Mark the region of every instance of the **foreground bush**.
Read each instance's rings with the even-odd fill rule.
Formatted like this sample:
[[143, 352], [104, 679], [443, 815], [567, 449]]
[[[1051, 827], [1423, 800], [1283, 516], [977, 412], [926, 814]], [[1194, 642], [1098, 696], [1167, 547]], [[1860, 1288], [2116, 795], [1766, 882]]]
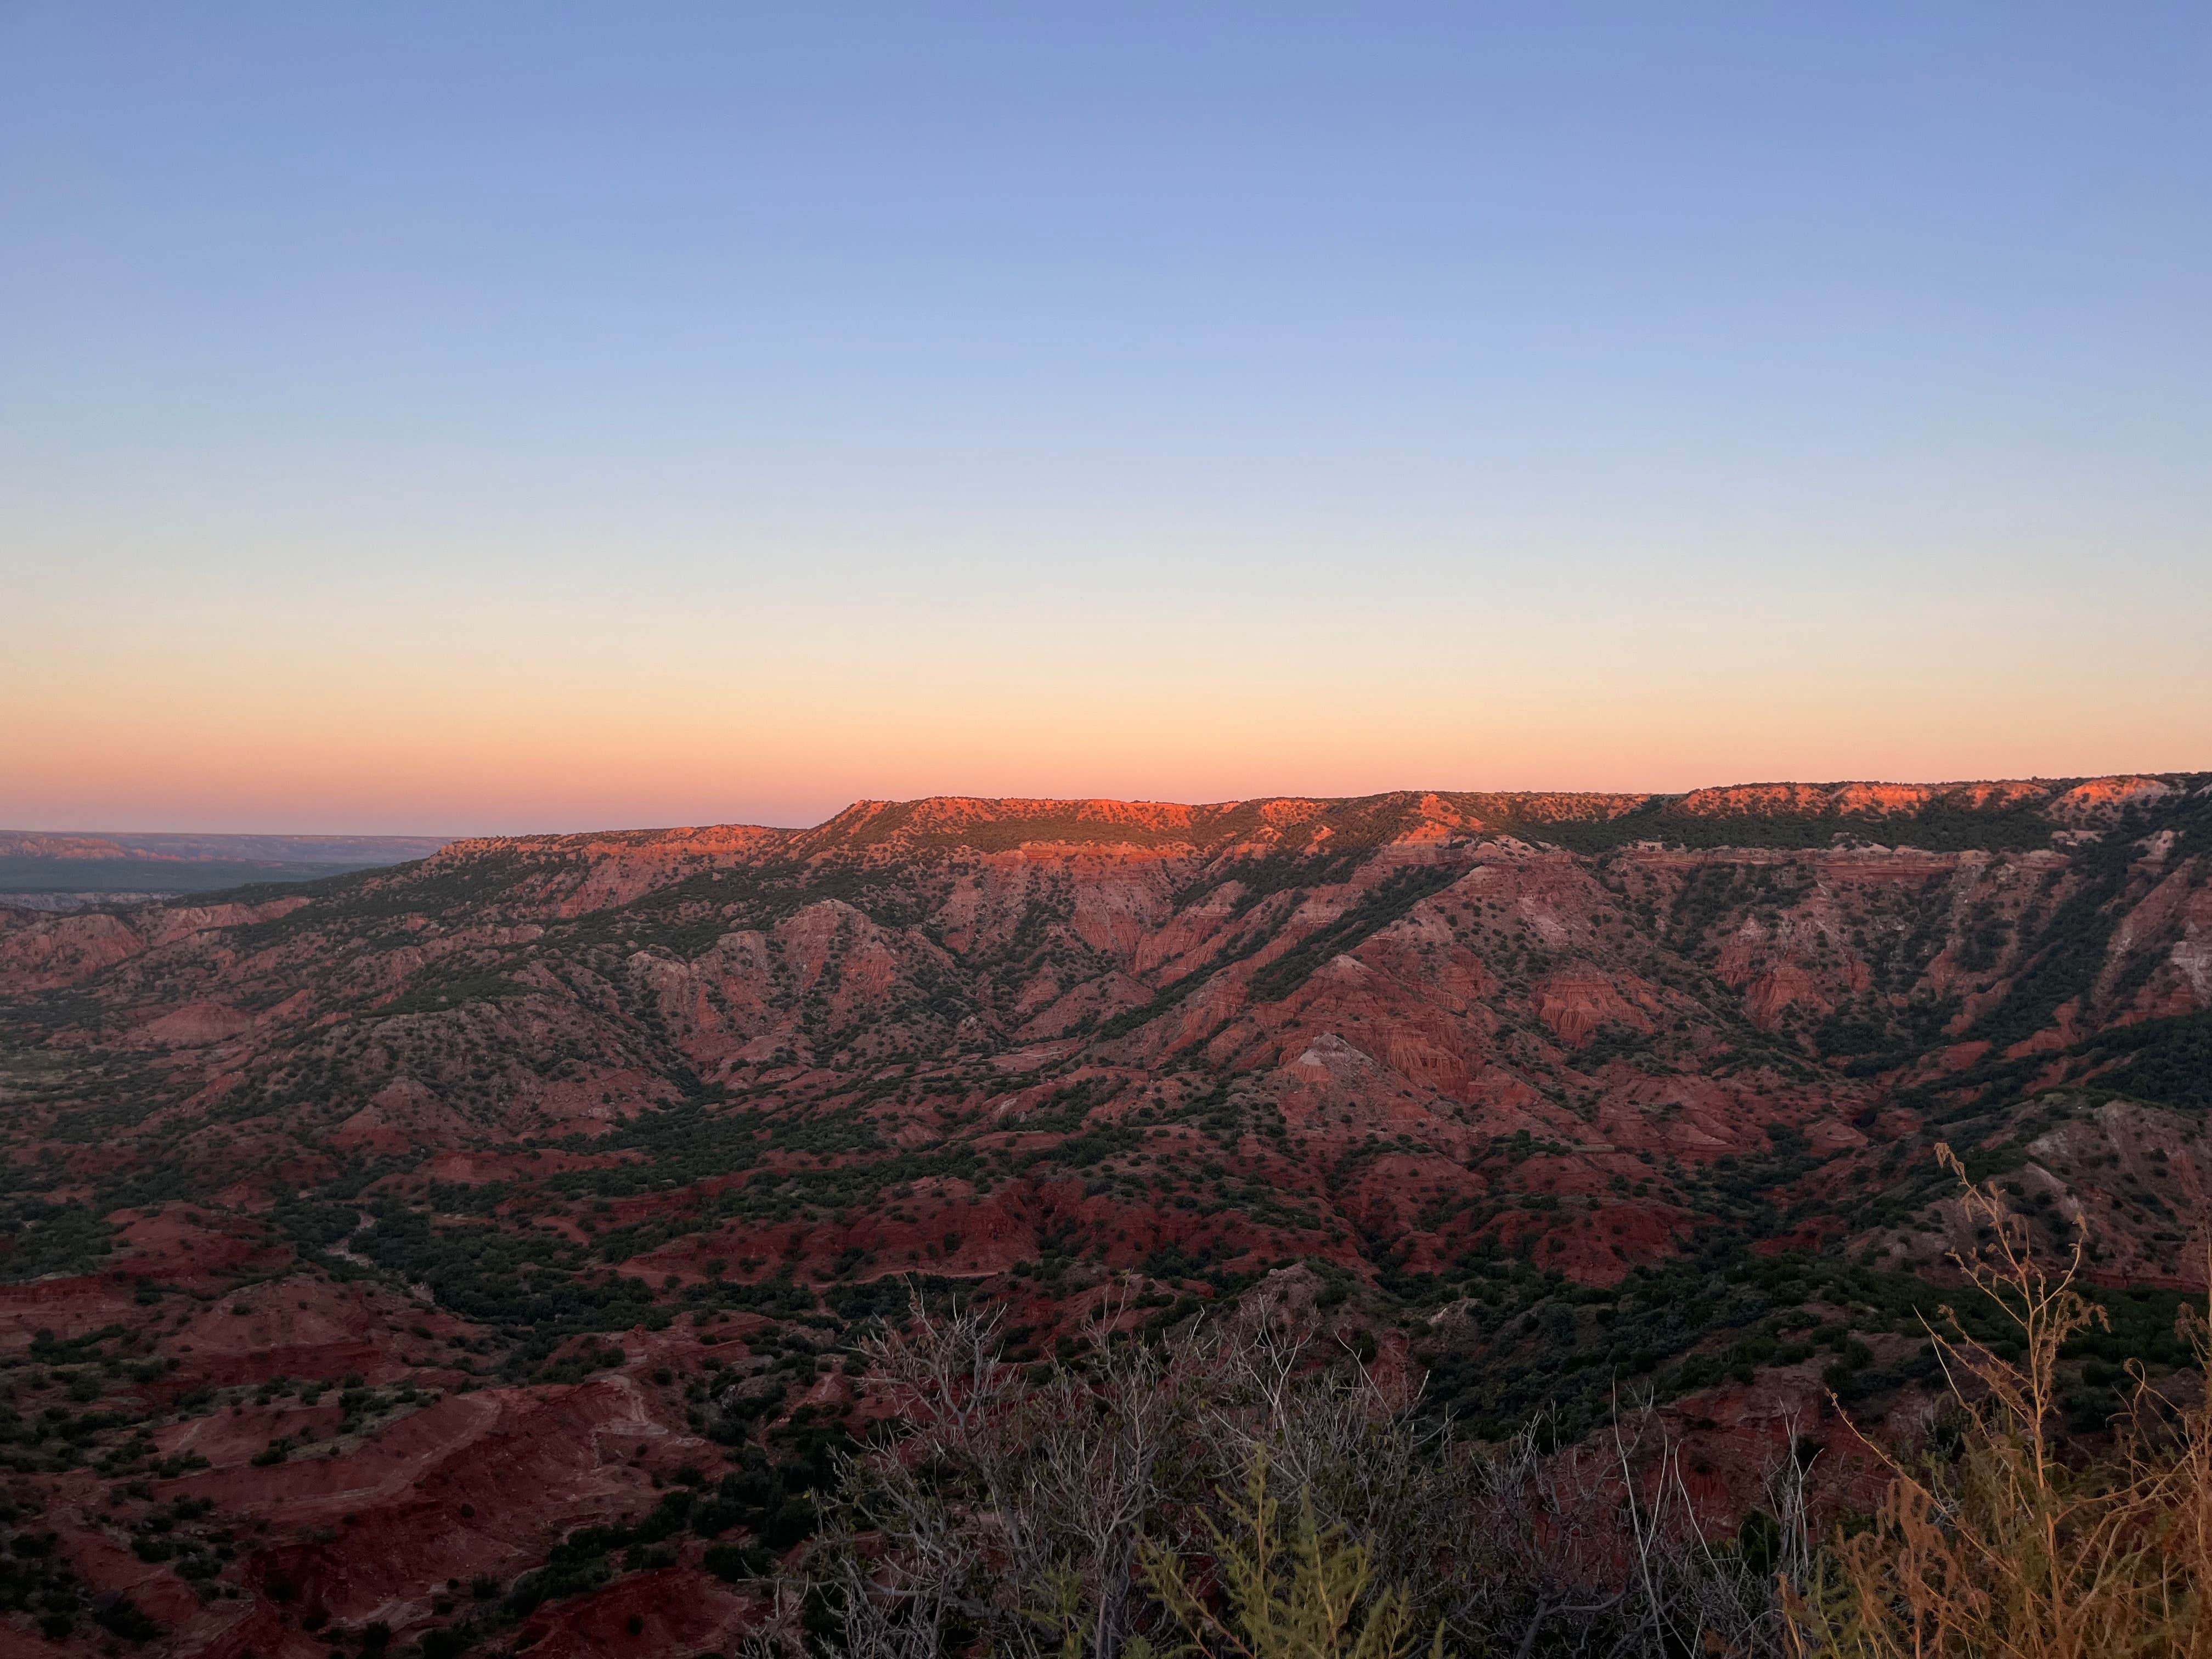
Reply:
[[1730, 1531], [1698, 1512], [1656, 1413], [1627, 1408], [1592, 1443], [1555, 1446], [1538, 1424], [1504, 1446], [1473, 1446], [1382, 1387], [1353, 1352], [1267, 1304], [1151, 1343], [1098, 1324], [1087, 1354], [1027, 1371], [1003, 1361], [994, 1321], [973, 1311], [914, 1321], [872, 1344], [873, 1367], [896, 1388], [902, 1435], [851, 1459], [807, 1572], [814, 1637], [850, 1659], [927, 1659], [986, 1653], [1010, 1659], [1156, 1659], [1165, 1652], [1246, 1659], [1411, 1659], [1412, 1655], [1768, 1659], [2212, 1659], [2212, 1413], [2203, 1387], [2207, 1327], [2191, 1318], [2199, 1368], [2158, 1389], [2138, 1368], [2132, 1406], [2094, 1455], [2059, 1438], [2062, 1352], [2103, 1315], [2080, 1291], [2081, 1248], [2056, 1272], [2038, 1262], [2026, 1224], [1942, 1150], [1961, 1182], [1960, 1219], [1981, 1245], [1954, 1258], [1966, 1284], [2016, 1334], [2017, 1358], [1971, 1340], [1957, 1317], [1932, 1334], [1949, 1387], [1924, 1446], [1909, 1454], [1866, 1440], [1891, 1477], [1878, 1509], [1814, 1544], [1802, 1462], [1793, 1455], [1769, 1472], [1769, 1511]]
[[[1281, 1502], [1269, 1492], [1265, 1457], [1254, 1459], [1243, 1501], [1230, 1503], [1230, 1528], [1209, 1526], [1207, 1543], [1217, 1595], [1192, 1578], [1176, 1553], [1155, 1544], [1145, 1550], [1145, 1581], [1183, 1634], [1192, 1652], [1218, 1652], [1242, 1659], [1406, 1659], [1413, 1640], [1413, 1597], [1403, 1587], [1375, 1591], [1368, 1551], [1335, 1530], [1324, 1533], [1316, 1523], [1310, 1499], [1301, 1502], [1295, 1527], [1285, 1526]], [[1431, 1644], [1431, 1659], [1442, 1659], [1444, 1629], [1439, 1622]]]
[[923, 1659], [982, 1651], [1026, 1659], [1130, 1659], [1181, 1647], [1256, 1659], [1397, 1659], [1417, 1645], [1439, 1654], [1704, 1652], [1712, 1644], [1753, 1656], [1784, 1652], [1782, 1623], [1767, 1564], [1707, 1534], [1654, 1416], [1630, 1412], [1602, 1447], [1554, 1448], [1536, 1428], [1502, 1448], [1474, 1447], [1389, 1392], [1348, 1349], [1320, 1340], [1279, 1309], [1251, 1306], [1221, 1325], [1150, 1343], [1099, 1330], [1082, 1358], [1034, 1376], [1002, 1362], [994, 1321], [972, 1312], [915, 1321], [873, 1345], [874, 1368], [895, 1380], [904, 1435], [852, 1460], [811, 1565], [819, 1629], [851, 1659]]

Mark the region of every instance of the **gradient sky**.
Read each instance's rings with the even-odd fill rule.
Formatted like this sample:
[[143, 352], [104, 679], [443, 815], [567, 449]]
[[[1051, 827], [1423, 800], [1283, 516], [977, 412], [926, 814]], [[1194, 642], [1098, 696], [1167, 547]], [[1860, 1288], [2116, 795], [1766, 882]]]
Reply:
[[851, 799], [954, 792], [1201, 799], [1408, 787], [1662, 787], [1761, 778], [1933, 778], [2212, 767], [2212, 12], [2206, 5], [860, 6], [0, 3], [0, 825], [429, 833], [821, 817]]

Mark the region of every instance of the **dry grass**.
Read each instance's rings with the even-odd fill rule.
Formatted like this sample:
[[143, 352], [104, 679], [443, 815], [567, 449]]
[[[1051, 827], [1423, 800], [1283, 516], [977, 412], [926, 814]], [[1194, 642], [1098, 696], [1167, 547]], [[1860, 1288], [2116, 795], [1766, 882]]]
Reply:
[[[1948, 1147], [1939, 1153], [1960, 1176], [1966, 1222], [1985, 1243], [1953, 1257], [1972, 1285], [1996, 1302], [2017, 1328], [2021, 1356], [2008, 1359], [1969, 1340], [1954, 1318], [1933, 1336], [1950, 1380], [1959, 1443], [1956, 1456], [1906, 1462], [1875, 1445], [1890, 1467], [1891, 1485], [1869, 1530], [1834, 1540], [1804, 1586], [1787, 1589], [1797, 1651], [1805, 1659], [2130, 1659], [2136, 1656], [2212, 1656], [2212, 1618], [2203, 1601], [2212, 1581], [2212, 1419], [2202, 1397], [2181, 1402], [2160, 1393], [2138, 1370], [2134, 1402], [2107, 1456], [2068, 1456], [2054, 1438], [2060, 1353], [2069, 1338], [2102, 1318], [2080, 1291], [2081, 1243], [2057, 1272], [2037, 1261], [2025, 1226], [1990, 1187], [1976, 1187]], [[2205, 1357], [2205, 1327], [2195, 1324], [2200, 1361]]]

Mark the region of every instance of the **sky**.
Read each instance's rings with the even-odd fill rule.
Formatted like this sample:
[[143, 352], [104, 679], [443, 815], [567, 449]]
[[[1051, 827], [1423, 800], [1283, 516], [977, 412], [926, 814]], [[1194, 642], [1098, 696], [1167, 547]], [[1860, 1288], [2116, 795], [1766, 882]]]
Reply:
[[458, 833], [823, 818], [852, 799], [964, 793], [1204, 799], [1406, 788], [1680, 788], [1733, 781], [2063, 775], [2212, 766], [2212, 7], [2142, 5], [1312, 5], [144, 4], [0, 0], [0, 825], [13, 828]]

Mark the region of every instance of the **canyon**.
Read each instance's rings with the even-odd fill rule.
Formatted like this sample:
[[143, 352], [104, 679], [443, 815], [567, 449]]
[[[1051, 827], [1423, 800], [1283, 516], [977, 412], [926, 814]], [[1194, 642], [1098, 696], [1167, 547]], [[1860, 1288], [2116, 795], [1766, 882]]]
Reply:
[[2005, 1193], [2054, 1251], [2078, 1238], [2110, 1323], [2069, 1355], [2069, 1422], [2095, 1435], [2131, 1362], [2162, 1375], [2186, 1364], [2179, 1310], [2207, 1289], [2200, 1227], [2212, 1142], [2212, 774], [1941, 784], [1753, 784], [1670, 795], [1419, 793], [1188, 805], [1095, 800], [867, 800], [809, 830], [726, 826], [456, 841], [398, 866], [52, 914], [0, 908], [0, 1090], [9, 1154], [0, 1211], [0, 1649], [312, 1656], [414, 1642], [449, 1655], [472, 1607], [539, 1655], [732, 1650], [762, 1615], [774, 1562], [805, 1545], [841, 1449], [879, 1431], [888, 1408], [859, 1339], [915, 1304], [995, 1307], [1020, 1364], [1069, 1353], [1102, 1322], [1145, 1339], [1257, 1297], [1297, 1307], [1335, 1343], [1486, 1438], [1544, 1414], [1565, 1440], [1591, 1432], [1626, 1389], [1666, 1413], [1716, 1504], [1741, 1502], [1789, 1436], [1824, 1437], [1846, 1473], [1850, 1435], [1924, 1426], [1936, 1370], [1922, 1325], [1956, 1297], [1947, 1255], [1967, 1241], [1939, 1143]]

